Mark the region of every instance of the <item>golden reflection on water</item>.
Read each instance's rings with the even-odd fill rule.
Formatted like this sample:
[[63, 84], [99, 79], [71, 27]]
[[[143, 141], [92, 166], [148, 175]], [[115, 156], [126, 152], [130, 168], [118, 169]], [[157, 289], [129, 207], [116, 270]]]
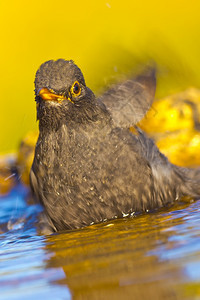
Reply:
[[[66, 232], [47, 237], [47, 250], [54, 254], [47, 262], [47, 268], [56, 268], [61, 267], [64, 271], [66, 275], [65, 279], [59, 280], [59, 284], [67, 285], [72, 293], [74, 299], [185, 299], [189, 289], [184, 282], [186, 276], [184, 271], [183, 262], [188, 259], [182, 251], [182, 259], [179, 255], [177, 259], [163, 259], [162, 255], [172, 251], [182, 245], [187, 246], [188, 241], [184, 242], [181, 238], [176, 240], [177, 236], [186, 234], [187, 230], [186, 220], [187, 210], [190, 204], [186, 202], [158, 212], [138, 216], [131, 219], [116, 220], [113, 222], [96, 225], [76, 231]], [[198, 231], [194, 234], [200, 235]], [[191, 232], [195, 232], [194, 227]], [[200, 251], [195, 254], [199, 255]]]

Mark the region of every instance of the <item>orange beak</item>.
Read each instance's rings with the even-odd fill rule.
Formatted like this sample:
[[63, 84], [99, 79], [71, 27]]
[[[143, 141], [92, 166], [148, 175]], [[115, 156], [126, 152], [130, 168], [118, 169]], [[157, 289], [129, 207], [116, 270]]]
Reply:
[[61, 102], [63, 100], [70, 100], [71, 102], [71, 99], [67, 98], [65, 98], [67, 97], [63, 95], [59, 95], [55, 94], [47, 89], [48, 88], [43, 88], [39, 90], [38, 96], [39, 96], [44, 100], [48, 101], [52, 101]]

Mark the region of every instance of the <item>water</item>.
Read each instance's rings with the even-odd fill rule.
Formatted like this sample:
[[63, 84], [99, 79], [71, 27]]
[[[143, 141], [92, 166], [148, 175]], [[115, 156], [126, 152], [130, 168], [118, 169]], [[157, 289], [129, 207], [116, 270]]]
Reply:
[[41, 299], [45, 297], [49, 299], [155, 299], [200, 299], [200, 200], [195, 202], [187, 201], [176, 204], [172, 207], [163, 209], [156, 212], [136, 216], [131, 219], [126, 218], [88, 227], [81, 230], [70, 231], [48, 236], [39, 234], [35, 225], [41, 209], [38, 205], [27, 203], [29, 191], [23, 185], [16, 185], [8, 195], [0, 198], [1, 207], [0, 214], [1, 229], [0, 242], [0, 299]]

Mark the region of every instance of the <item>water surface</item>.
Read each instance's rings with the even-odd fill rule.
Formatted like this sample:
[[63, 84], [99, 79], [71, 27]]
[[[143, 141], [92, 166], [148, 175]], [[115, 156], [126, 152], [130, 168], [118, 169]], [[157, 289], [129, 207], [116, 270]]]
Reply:
[[0, 198], [1, 207], [0, 214], [1, 225], [0, 246], [0, 299], [41, 299], [45, 297], [49, 299], [158, 299], [200, 299], [200, 200], [195, 202], [189, 200], [155, 212], [96, 225], [79, 230], [63, 232], [49, 236], [45, 236], [38, 233], [35, 224], [41, 209], [38, 205], [27, 204], [28, 190], [21, 185], [16, 185], [8, 195]]

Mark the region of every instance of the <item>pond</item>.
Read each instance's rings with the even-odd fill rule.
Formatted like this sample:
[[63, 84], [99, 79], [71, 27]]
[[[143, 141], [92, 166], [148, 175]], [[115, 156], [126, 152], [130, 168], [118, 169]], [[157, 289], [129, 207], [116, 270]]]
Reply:
[[49, 299], [200, 299], [200, 201], [194, 201], [187, 199], [170, 207], [161, 209], [155, 212], [138, 215], [132, 218], [127, 218], [90, 226], [80, 230], [68, 231], [46, 236], [40, 234], [36, 228], [37, 218], [41, 210], [40, 206], [35, 204], [29, 204], [29, 190], [18, 182], [7, 195], [0, 198], [1, 207], [0, 214], [1, 229], [0, 242], [0, 299], [41, 299], [45, 297]]

